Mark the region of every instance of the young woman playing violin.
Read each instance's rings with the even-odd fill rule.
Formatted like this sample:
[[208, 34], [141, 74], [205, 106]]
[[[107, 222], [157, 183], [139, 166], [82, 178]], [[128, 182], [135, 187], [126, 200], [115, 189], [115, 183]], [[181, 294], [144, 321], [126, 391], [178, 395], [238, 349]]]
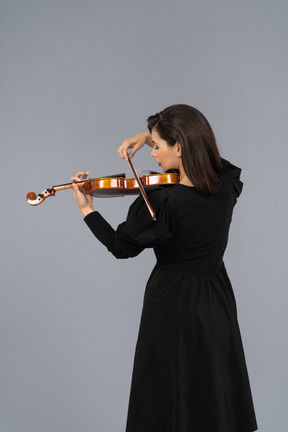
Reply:
[[[237, 313], [234, 295], [223, 261], [233, 209], [243, 186], [239, 178], [241, 170], [220, 157], [212, 130], [206, 118], [196, 109], [186, 105], [173, 105], [148, 118], [149, 133], [141, 133], [124, 141], [118, 151], [122, 158], [130, 158], [145, 144], [152, 147], [152, 154], [164, 172], [175, 169], [180, 171], [180, 183], [170, 186], [153, 186], [146, 189], [149, 200], [156, 214], [156, 222], [152, 219], [143, 199], [140, 195], [131, 206], [126, 220], [115, 231], [100, 214], [92, 208], [92, 197], [73, 183], [74, 194], [85, 221], [92, 232], [116, 258], [134, 257], [146, 248], [153, 248], [156, 256], [156, 264], [147, 283], [135, 356], [126, 432], [251, 432], [257, 429], [249, 382], [237, 319]], [[79, 172], [70, 180], [74, 182], [86, 179], [90, 173]]]

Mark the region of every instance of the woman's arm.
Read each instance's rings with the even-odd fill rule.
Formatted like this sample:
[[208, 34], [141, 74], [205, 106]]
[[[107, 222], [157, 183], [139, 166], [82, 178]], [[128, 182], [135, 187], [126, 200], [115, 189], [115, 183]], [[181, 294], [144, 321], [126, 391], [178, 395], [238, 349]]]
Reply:
[[89, 172], [84, 172], [80, 171], [73, 177], [71, 179], [74, 196], [77, 203], [86, 223], [93, 233], [103, 245], [107, 247], [108, 251], [112, 253], [117, 258], [128, 258], [136, 256], [145, 248], [136, 243], [128, 234], [122, 233], [122, 236], [118, 237], [116, 232], [104, 218], [96, 211], [94, 209], [92, 205], [92, 196], [86, 193], [84, 189], [78, 186], [78, 184], [73, 182], [85, 180], [88, 178]]
[[149, 133], [144, 132], [135, 135], [132, 137], [123, 141], [122, 145], [119, 147], [118, 152], [122, 158], [128, 160], [128, 155], [127, 150], [132, 149], [129, 153], [129, 157], [132, 158], [136, 152], [146, 144], [150, 146], [151, 147], [153, 147], [151, 134]]

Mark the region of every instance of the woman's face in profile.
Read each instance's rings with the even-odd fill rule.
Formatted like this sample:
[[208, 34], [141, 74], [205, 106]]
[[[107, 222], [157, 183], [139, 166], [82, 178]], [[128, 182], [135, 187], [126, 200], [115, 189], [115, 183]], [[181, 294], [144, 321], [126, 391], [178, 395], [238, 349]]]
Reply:
[[180, 158], [179, 147], [176, 143], [173, 147], [168, 145], [166, 141], [161, 138], [156, 130], [152, 128], [151, 135], [152, 137], [153, 149], [150, 156], [154, 157], [164, 173], [171, 169], [179, 169]]

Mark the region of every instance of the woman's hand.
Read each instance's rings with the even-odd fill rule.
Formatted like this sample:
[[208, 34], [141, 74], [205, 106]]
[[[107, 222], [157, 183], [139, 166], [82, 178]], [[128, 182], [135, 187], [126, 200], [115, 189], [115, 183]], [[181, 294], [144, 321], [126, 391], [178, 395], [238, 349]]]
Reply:
[[129, 158], [132, 158], [136, 152], [146, 144], [150, 146], [151, 147], [153, 147], [152, 141], [151, 134], [145, 132], [134, 135], [133, 137], [132, 137], [123, 141], [122, 145], [119, 147], [118, 152], [122, 158], [128, 160], [128, 149], [132, 149], [129, 153]]
[[89, 172], [85, 172], [79, 171], [75, 176], [71, 178], [72, 186], [73, 191], [75, 199], [78, 205], [80, 210], [84, 217], [88, 215], [90, 213], [94, 211], [93, 207], [92, 206], [92, 201], [93, 199], [91, 195], [86, 193], [84, 189], [85, 188], [79, 188], [78, 184], [74, 183], [75, 182], [85, 180], [88, 178]]

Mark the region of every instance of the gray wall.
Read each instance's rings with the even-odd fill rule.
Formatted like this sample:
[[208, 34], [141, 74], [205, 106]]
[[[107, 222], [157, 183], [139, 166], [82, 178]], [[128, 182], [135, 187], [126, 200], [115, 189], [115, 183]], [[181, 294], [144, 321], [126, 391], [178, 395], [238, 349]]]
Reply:
[[[120, 159], [116, 151], [122, 140], [146, 128], [147, 116], [173, 103], [187, 103], [200, 109], [210, 120], [223, 156], [242, 168], [245, 188], [234, 215], [226, 261], [237, 299], [239, 318], [259, 426], [262, 432], [287, 432], [287, 221], [287, 71], [288, 0], [203, 0], [199, 1], [117, 0], [0, 0], [1, 88], [1, 195], [0, 432], [124, 432], [134, 351], [145, 284], [154, 263], [152, 251], [146, 251], [134, 260], [116, 261], [93, 237], [84, 223], [70, 191], [59, 192], [40, 206], [33, 208], [26, 204], [25, 197], [28, 191], [40, 192], [50, 186], [68, 181], [77, 170], [90, 170], [95, 177], [126, 170], [126, 162]], [[115, 228], [125, 217], [132, 198], [96, 200], [95, 205]], [[156, 168], [147, 148], [135, 156], [134, 163], [139, 168]]]

